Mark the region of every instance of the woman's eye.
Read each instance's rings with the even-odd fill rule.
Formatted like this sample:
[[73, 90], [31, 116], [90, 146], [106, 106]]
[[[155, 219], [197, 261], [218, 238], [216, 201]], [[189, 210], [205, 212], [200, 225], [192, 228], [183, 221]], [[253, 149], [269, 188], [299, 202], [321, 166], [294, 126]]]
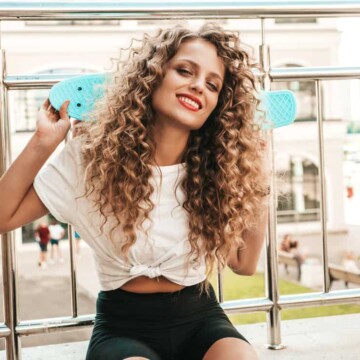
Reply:
[[177, 71], [181, 74], [188, 75], [192, 75], [191, 71], [188, 70], [184, 68], [178, 68]]
[[217, 85], [214, 85], [216, 84], [209, 82], [211, 83], [208, 83], [209, 88], [214, 91], [218, 91], [218, 89]]

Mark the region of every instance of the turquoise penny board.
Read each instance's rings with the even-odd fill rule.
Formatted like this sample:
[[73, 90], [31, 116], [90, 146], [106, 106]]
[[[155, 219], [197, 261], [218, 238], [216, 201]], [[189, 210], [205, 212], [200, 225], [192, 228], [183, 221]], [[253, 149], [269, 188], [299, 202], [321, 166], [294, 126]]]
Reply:
[[[50, 101], [53, 107], [58, 110], [64, 101], [70, 100], [68, 111], [70, 117], [80, 120], [85, 120], [87, 116], [92, 110], [95, 102], [102, 96], [104, 86], [107, 80], [111, 79], [110, 75], [98, 73], [96, 74], [89, 74], [73, 77], [62, 81], [53, 86], [50, 91], [49, 96]], [[255, 122], [261, 122], [264, 129], [277, 128], [291, 124], [296, 119], [296, 100], [294, 94], [288, 90], [280, 90], [278, 91], [260, 91], [259, 98], [261, 102], [260, 107], [260, 111], [256, 111]], [[266, 119], [265, 123], [259, 121], [264, 115]]]

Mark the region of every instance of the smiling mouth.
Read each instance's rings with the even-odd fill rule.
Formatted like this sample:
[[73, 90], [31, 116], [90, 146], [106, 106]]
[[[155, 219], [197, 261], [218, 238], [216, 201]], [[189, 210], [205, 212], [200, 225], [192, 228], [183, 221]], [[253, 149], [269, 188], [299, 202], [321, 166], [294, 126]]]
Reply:
[[182, 105], [186, 108], [193, 111], [197, 111], [201, 109], [201, 105], [195, 101], [185, 96], [181, 95], [177, 96], [177, 97], [181, 105]]

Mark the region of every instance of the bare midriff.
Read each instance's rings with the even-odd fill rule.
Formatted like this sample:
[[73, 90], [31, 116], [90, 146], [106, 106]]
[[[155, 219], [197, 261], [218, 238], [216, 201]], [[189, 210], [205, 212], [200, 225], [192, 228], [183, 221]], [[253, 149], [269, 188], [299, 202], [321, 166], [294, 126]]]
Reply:
[[184, 288], [185, 286], [174, 283], [162, 276], [154, 278], [149, 278], [145, 276], [139, 276], [129, 281], [122, 286], [121, 289], [127, 291], [137, 293], [150, 293], [169, 292], [173, 292], [178, 291]]

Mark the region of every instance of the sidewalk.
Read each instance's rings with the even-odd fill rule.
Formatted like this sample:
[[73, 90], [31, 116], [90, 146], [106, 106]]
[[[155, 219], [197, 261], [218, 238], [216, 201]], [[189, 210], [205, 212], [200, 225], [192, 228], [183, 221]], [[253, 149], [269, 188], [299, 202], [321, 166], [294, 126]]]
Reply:
[[[48, 251], [48, 263], [47, 268], [43, 269], [37, 266], [39, 254], [39, 248], [38, 244], [29, 244], [23, 247], [21, 251], [17, 251], [17, 256], [18, 274], [25, 279], [31, 279], [35, 278], [40, 279], [45, 276], [52, 277], [64, 277], [70, 285], [70, 262], [69, 241], [65, 239], [60, 241], [60, 245], [64, 259], [64, 263], [57, 262], [51, 266], [49, 263], [50, 251]], [[95, 266], [91, 250], [84, 241], [81, 241], [80, 257], [76, 257], [76, 263], [77, 283], [82, 292], [95, 301], [97, 297], [100, 287], [95, 269]]]
[[[17, 251], [18, 279], [19, 316], [20, 320], [27, 320], [49, 318], [64, 316], [71, 316], [71, 293], [69, 252], [68, 241], [64, 240], [60, 245], [63, 251], [64, 263], [56, 263], [43, 269], [38, 266], [39, 249], [37, 244], [30, 244], [23, 248], [25, 250]], [[86, 245], [82, 244], [81, 253], [81, 257], [77, 261], [77, 285], [78, 315], [95, 314], [95, 305], [99, 286], [94, 268], [92, 256], [90, 250]], [[89, 339], [91, 334], [92, 328], [86, 328], [81, 330], [67, 332], [44, 334], [22, 337], [21, 342], [23, 347], [52, 344], [75, 342]], [[0, 296], [0, 311], [1, 319], [3, 319], [3, 298]], [[4, 350], [4, 342], [0, 342], [0, 350]]]

